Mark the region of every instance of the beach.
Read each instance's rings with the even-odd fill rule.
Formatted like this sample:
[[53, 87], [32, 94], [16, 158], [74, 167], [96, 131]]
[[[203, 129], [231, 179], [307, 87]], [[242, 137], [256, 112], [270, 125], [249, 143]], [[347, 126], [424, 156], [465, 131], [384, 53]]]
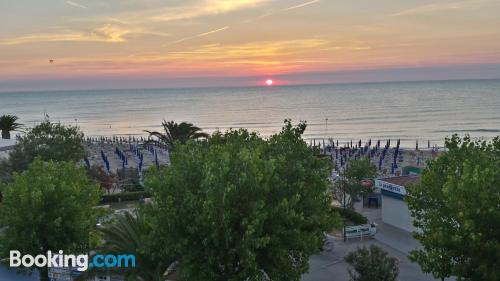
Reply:
[[[366, 157], [377, 167], [379, 177], [396, 176], [402, 175], [405, 168], [410, 167], [420, 170], [425, 168], [427, 162], [438, 156], [444, 150], [438, 147], [406, 148], [398, 148], [394, 139], [392, 147], [385, 142], [367, 140], [366, 142], [361, 141], [362, 145], [346, 143], [342, 146], [335, 146], [338, 142], [326, 140], [318, 140], [316, 146], [321, 154], [330, 158], [334, 167], [334, 173], [340, 173], [350, 160]], [[146, 142], [145, 140], [122, 138], [109, 138], [93, 139], [87, 138], [84, 144], [85, 152], [85, 160], [79, 163], [87, 167], [95, 166], [100, 167], [109, 172], [115, 173], [124, 168], [138, 169], [140, 175], [151, 166], [170, 165], [170, 157], [168, 149], [164, 146]], [[10, 141], [8, 146], [0, 147], [0, 159], [6, 159], [14, 141]], [[307, 142], [312, 147], [316, 140]]]
[[[368, 140], [364, 143], [361, 139], [356, 143], [349, 142], [343, 146], [338, 146], [338, 142], [331, 140], [316, 140], [309, 141], [309, 146], [318, 148], [319, 153], [330, 158], [334, 167], [334, 171], [339, 172], [348, 165], [349, 161], [364, 157], [370, 159], [371, 163], [378, 168], [378, 177], [399, 176], [403, 174], [405, 168], [411, 167], [420, 171], [425, 167], [427, 162], [437, 157], [444, 149], [439, 147], [401, 148], [399, 140], [393, 140], [392, 145], [390, 141], [385, 142]], [[109, 165], [109, 171], [115, 172], [120, 169], [125, 168], [131, 168], [140, 169], [141, 172], [151, 166], [166, 165], [170, 164], [170, 157], [168, 149], [166, 147], [147, 142], [146, 141], [113, 138], [106, 138], [102, 139], [87, 140], [85, 143], [86, 159], [84, 164], [89, 166], [96, 165], [107, 169], [107, 165]]]

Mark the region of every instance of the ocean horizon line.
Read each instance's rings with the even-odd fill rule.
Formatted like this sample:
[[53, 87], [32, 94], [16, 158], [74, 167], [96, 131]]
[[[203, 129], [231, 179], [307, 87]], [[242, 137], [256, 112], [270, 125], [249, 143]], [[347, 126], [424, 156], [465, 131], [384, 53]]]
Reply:
[[276, 88], [301, 87], [326, 86], [347, 85], [345, 86], [354, 85], [364, 85], [393, 84], [415, 83], [452, 82], [494, 81], [500, 81], [500, 77], [496, 78], [476, 78], [454, 79], [428, 79], [406, 80], [394, 80], [376, 81], [354, 82], [341, 82], [319, 83], [309, 83], [289, 84], [275, 85], [271, 86], [257, 85], [229, 86], [201, 86], [179, 87], [160, 87], [116, 88], [108, 88], [76, 89], [30, 90], [19, 90], [10, 91], [0, 90], [0, 94], [45, 93], [74, 92], [84, 92], [101, 91], [105, 92], [120, 91], [129, 91], [133, 90], [137, 91], [146, 90], [187, 90], [191, 89], [196, 90], [209, 89], [241, 89]]

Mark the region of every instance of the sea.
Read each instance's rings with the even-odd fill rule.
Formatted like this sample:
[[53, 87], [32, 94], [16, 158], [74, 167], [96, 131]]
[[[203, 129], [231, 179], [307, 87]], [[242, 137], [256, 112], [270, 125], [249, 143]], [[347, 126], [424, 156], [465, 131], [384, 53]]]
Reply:
[[243, 128], [258, 132], [265, 137], [280, 131], [285, 119], [290, 118], [293, 122], [306, 121], [308, 126], [304, 136], [306, 140], [332, 139], [341, 143], [356, 141], [400, 139], [402, 146], [413, 147], [418, 140], [422, 146], [432, 145], [442, 146], [445, 138], [455, 133], [462, 136], [468, 134], [474, 138], [490, 139], [500, 134], [500, 80], [461, 80], [457, 81], [434, 81], [315, 85], [225, 88], [141, 89], [66, 91], [0, 92], [0, 115], [7, 114], [17, 115], [26, 127], [32, 127], [48, 116], [50, 120], [79, 126], [87, 136], [146, 136], [145, 130], [161, 130], [162, 121], [190, 122], [210, 133], [219, 130]]

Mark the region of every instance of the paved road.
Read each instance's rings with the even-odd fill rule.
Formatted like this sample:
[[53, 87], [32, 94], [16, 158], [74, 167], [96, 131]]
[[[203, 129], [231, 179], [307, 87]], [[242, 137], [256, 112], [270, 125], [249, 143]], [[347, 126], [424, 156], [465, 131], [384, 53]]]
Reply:
[[329, 238], [329, 242], [333, 244], [333, 249], [330, 251], [324, 251], [318, 255], [314, 256], [310, 259], [310, 268], [309, 273], [303, 276], [302, 281], [348, 281], [349, 277], [347, 269], [347, 264], [343, 259], [348, 253], [355, 250], [359, 247], [367, 246], [368, 247], [373, 244], [379, 246], [393, 256], [397, 257], [399, 261], [400, 274], [399, 276], [400, 280], [409, 281], [420, 281], [435, 280], [432, 276], [422, 273], [418, 265], [409, 261], [406, 254], [382, 243], [375, 239], [366, 239], [362, 241], [352, 241], [345, 243], [341, 240], [336, 240]]
[[406, 281], [429, 281], [436, 280], [431, 275], [423, 273], [418, 265], [409, 261], [407, 255], [413, 249], [420, 247], [419, 243], [412, 237], [410, 233], [387, 224], [381, 221], [380, 209], [364, 209], [357, 204], [356, 209], [367, 217], [369, 221], [377, 223], [377, 234], [372, 238], [362, 240], [354, 239], [346, 243], [339, 239], [329, 238], [326, 247], [328, 249], [315, 256], [311, 257], [309, 273], [303, 276], [302, 281], [349, 281], [348, 269], [348, 265], [343, 259], [348, 253], [364, 246], [377, 245], [399, 260], [399, 270], [400, 268], [399, 280]]

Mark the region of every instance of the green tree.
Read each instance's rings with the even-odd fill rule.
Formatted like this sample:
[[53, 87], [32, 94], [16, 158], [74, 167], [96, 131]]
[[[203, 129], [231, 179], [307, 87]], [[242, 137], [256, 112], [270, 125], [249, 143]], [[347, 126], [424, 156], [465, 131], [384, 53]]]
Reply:
[[0, 117], [0, 129], [2, 137], [2, 139], [10, 139], [10, 132], [12, 131], [16, 131], [22, 128], [22, 124], [16, 122], [18, 119], [18, 117], [13, 115], [3, 115], [1, 116]]
[[208, 134], [202, 132], [201, 128], [195, 126], [191, 123], [184, 122], [178, 123], [171, 121], [163, 121], [162, 125], [164, 132], [150, 131], [146, 131], [151, 136], [157, 138], [159, 142], [164, 144], [171, 149], [173, 148], [176, 142], [184, 144], [189, 140], [204, 138], [208, 138]]
[[282, 131], [266, 140], [244, 130], [216, 133], [206, 142], [189, 142], [185, 145], [176, 146], [172, 154], [172, 165], [146, 174], [146, 187], [152, 190], [154, 206], [152, 213], [155, 235], [164, 253], [175, 253], [178, 258], [180, 274], [187, 280], [222, 280], [226, 281], [247, 280], [300, 280], [301, 275], [308, 270], [308, 258], [323, 245], [324, 232], [330, 230], [340, 220], [332, 210], [328, 178], [331, 171], [331, 162], [318, 158], [300, 137], [306, 128], [305, 122], [294, 128], [288, 119]]
[[350, 209], [354, 209], [354, 199], [366, 195], [371, 194], [374, 190], [370, 187], [362, 186], [361, 181], [364, 179], [372, 179], [376, 177], [377, 173], [377, 169], [375, 165], [371, 162], [369, 158], [358, 158], [350, 161], [343, 175], [343, 180], [337, 181], [334, 185], [334, 196], [339, 202], [343, 202], [344, 190], [346, 195], [346, 206]]
[[165, 274], [174, 261], [173, 257], [157, 256], [152, 248], [151, 238], [152, 228], [141, 210], [133, 215], [127, 212], [121, 215], [118, 215], [114, 221], [100, 229], [104, 243], [97, 249], [99, 252], [113, 254], [121, 254], [125, 253], [135, 255], [136, 259], [136, 265], [135, 269], [128, 268], [117, 271], [116, 273], [125, 276], [126, 280], [135, 281], [164, 281], [167, 277]]
[[[95, 229], [97, 210], [93, 207], [98, 203], [100, 196], [99, 187], [86, 176], [84, 169], [71, 162], [43, 162], [39, 157], [23, 172], [14, 174], [13, 181], [3, 188], [3, 198], [0, 208], [0, 250], [3, 259], [9, 257], [9, 250], [18, 250], [23, 254], [30, 254], [34, 256], [40, 254], [46, 254], [49, 250], [55, 252], [62, 250], [68, 253], [83, 253], [88, 251], [92, 231]], [[48, 280], [47, 267], [39, 268], [40, 280], [44, 281]]]
[[30, 130], [23, 136], [19, 139], [13, 150], [9, 155], [9, 167], [11, 171], [21, 171], [27, 168], [30, 163], [38, 156], [45, 161], [53, 160], [54, 161], [80, 161], [84, 157], [83, 134], [78, 127], [70, 126], [66, 126], [59, 123], [52, 123], [46, 120]]
[[491, 281], [500, 279], [500, 238], [500, 211], [499, 205], [500, 199], [500, 137], [495, 138], [492, 142], [478, 141], [473, 141], [468, 137], [461, 139], [456, 135], [446, 140], [446, 152], [442, 155], [429, 163], [423, 173], [421, 183], [409, 188], [407, 199], [410, 211], [414, 219], [414, 225], [418, 230], [414, 235], [424, 248], [412, 252], [411, 258], [420, 264], [423, 271], [432, 273], [435, 277], [443, 279], [449, 276], [456, 276], [461, 280], [476, 280]]
[[345, 258], [346, 262], [353, 268], [349, 268], [350, 281], [396, 281], [399, 274], [399, 264], [397, 258], [388, 256], [388, 253], [384, 251], [380, 248], [372, 244], [369, 249], [364, 247], [348, 254]]

